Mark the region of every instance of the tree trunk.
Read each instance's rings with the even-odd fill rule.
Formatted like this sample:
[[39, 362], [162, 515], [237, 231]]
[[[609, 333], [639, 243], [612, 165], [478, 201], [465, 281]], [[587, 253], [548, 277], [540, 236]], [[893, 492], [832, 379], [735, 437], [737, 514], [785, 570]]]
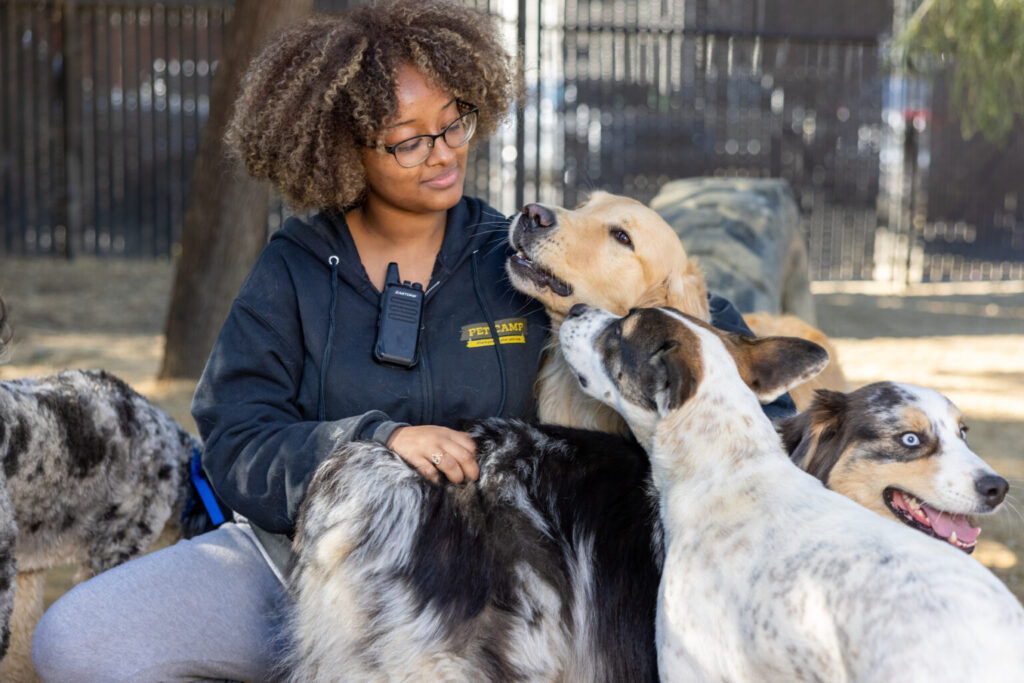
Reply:
[[312, 9], [313, 0], [238, 0], [226, 34], [225, 44], [211, 88], [210, 116], [205, 125], [193, 171], [189, 200], [184, 220], [181, 252], [177, 263], [166, 327], [166, 343], [163, 363], [159, 377], [199, 377], [233, 299], [266, 240], [266, 224], [271, 194], [270, 186], [249, 177], [243, 168], [228, 161], [223, 142], [223, 135], [245, 68], [272, 36], [282, 28], [308, 15]]

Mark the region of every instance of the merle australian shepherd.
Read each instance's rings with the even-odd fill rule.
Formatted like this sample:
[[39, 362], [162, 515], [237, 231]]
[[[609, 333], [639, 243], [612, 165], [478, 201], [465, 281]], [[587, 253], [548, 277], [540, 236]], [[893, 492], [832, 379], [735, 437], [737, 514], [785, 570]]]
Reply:
[[[203, 508], [195, 503], [189, 475], [192, 454], [201, 444], [164, 411], [155, 406], [120, 379], [103, 371], [74, 369], [43, 376], [0, 381], [0, 637], [0, 680], [26, 680], [34, 677], [30, 654], [33, 631], [42, 613], [45, 570], [61, 564], [78, 565], [76, 580], [82, 580], [149, 551], [164, 529], [189, 537], [213, 527]], [[0, 357], [11, 337], [4, 305], [0, 300]]]
[[480, 480], [465, 485], [431, 484], [382, 445], [359, 441], [345, 445], [318, 469], [300, 513], [290, 585], [294, 599], [291, 628], [293, 650], [288, 664], [291, 680], [443, 680], [510, 681], [545, 680], [643, 681], [657, 680], [654, 629], [656, 596], [663, 553], [647, 454], [632, 438], [552, 426], [531, 426], [515, 420], [490, 419], [467, 426], [477, 443]]

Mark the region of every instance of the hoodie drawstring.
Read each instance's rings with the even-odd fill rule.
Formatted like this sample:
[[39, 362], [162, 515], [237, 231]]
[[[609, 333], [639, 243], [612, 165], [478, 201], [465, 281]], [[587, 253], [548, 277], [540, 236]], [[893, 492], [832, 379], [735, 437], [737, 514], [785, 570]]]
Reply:
[[478, 250], [473, 250], [471, 262], [474, 290], [477, 300], [490, 330], [497, 358], [500, 373], [501, 391], [501, 400], [495, 416], [501, 416], [505, 407], [507, 387], [506, 371], [500, 346], [500, 341], [495, 324], [481, 293], [477, 258]]
[[340, 260], [338, 256], [332, 255], [327, 259], [331, 269], [330, 274], [330, 304], [328, 314], [328, 331], [327, 338], [321, 361], [318, 409], [318, 418], [322, 423], [326, 418], [326, 404], [325, 397], [328, 365], [330, 361], [335, 330], [335, 313], [338, 284], [338, 267]]

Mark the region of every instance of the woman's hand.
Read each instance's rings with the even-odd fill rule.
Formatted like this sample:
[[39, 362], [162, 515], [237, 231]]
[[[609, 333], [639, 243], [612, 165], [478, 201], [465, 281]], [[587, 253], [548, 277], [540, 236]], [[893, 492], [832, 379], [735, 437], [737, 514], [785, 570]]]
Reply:
[[439, 474], [443, 473], [452, 483], [461, 483], [465, 480], [476, 481], [479, 476], [479, 468], [476, 459], [475, 443], [467, 433], [432, 425], [400, 427], [393, 432], [386, 445], [423, 476], [434, 483], [439, 483]]

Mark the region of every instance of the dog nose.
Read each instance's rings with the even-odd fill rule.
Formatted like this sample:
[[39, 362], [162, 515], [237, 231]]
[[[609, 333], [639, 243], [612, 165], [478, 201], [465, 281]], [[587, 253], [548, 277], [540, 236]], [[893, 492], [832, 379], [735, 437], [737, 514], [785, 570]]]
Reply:
[[987, 504], [993, 508], [999, 505], [1004, 499], [1008, 490], [1009, 486], [1007, 481], [998, 475], [986, 475], [975, 481], [975, 489], [984, 499]]
[[568, 317], [571, 318], [579, 316], [583, 314], [589, 307], [585, 304], [581, 303], [577, 303], [572, 306], [568, 314]]
[[556, 221], [554, 213], [549, 209], [539, 204], [531, 203], [523, 207], [522, 212], [526, 217], [530, 219], [530, 224], [525, 227], [529, 229], [546, 228], [554, 225]]

